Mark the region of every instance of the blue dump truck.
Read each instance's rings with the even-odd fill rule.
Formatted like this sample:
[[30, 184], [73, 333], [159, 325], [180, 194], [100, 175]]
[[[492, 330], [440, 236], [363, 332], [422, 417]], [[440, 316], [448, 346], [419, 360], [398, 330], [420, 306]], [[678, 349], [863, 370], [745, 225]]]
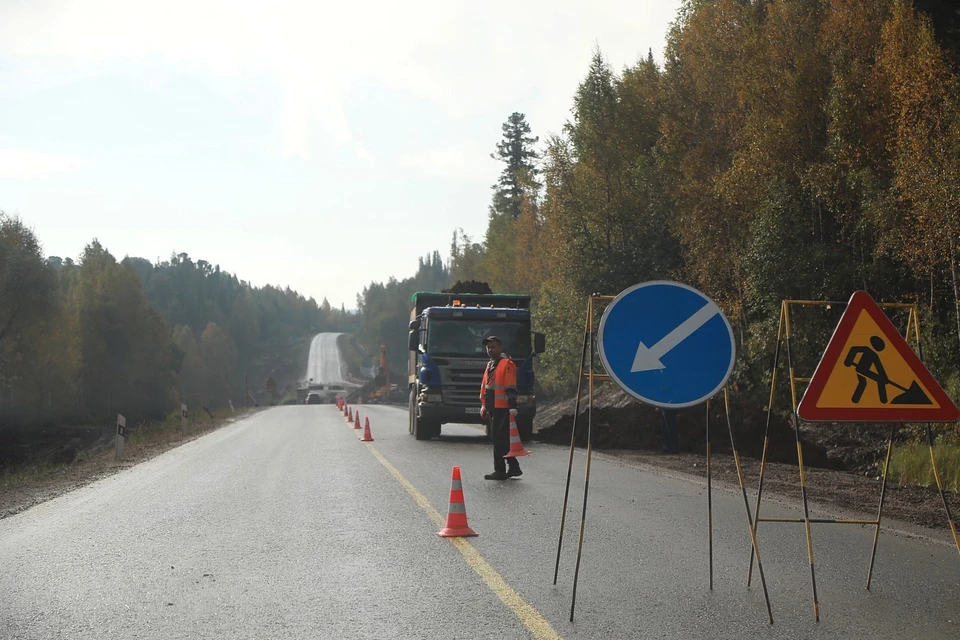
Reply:
[[479, 394], [483, 372], [488, 360], [482, 338], [492, 334], [501, 338], [504, 354], [509, 355], [517, 365], [518, 410], [517, 425], [521, 440], [530, 440], [536, 408], [534, 392], [534, 356], [544, 351], [545, 341], [544, 334], [531, 332], [530, 297], [526, 295], [417, 292], [413, 295], [408, 345], [410, 352], [408, 371], [409, 393], [409, 432], [421, 441], [440, 435], [443, 423], [466, 423], [481, 424]]

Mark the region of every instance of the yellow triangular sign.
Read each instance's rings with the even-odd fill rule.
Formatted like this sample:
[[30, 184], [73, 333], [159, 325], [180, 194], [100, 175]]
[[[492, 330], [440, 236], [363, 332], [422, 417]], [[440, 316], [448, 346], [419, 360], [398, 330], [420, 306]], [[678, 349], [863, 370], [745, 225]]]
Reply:
[[798, 415], [806, 421], [903, 422], [954, 422], [960, 417], [960, 412], [873, 299], [864, 291], [857, 291], [853, 295], [827, 347], [798, 408]]

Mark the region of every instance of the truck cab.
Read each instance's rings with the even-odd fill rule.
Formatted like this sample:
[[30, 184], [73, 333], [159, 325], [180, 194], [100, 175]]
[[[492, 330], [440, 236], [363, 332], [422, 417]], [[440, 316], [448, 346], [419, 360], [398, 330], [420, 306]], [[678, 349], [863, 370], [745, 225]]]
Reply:
[[484, 424], [480, 417], [480, 390], [483, 373], [488, 361], [482, 339], [491, 334], [499, 336], [503, 342], [503, 353], [517, 364], [518, 417], [517, 424], [521, 439], [530, 440], [536, 411], [534, 362], [535, 355], [544, 351], [544, 336], [531, 331], [529, 296], [498, 294], [442, 294], [417, 292], [414, 296], [415, 306], [411, 314], [409, 346], [411, 353], [409, 370], [409, 430], [419, 441], [439, 435], [444, 423], [463, 423]]

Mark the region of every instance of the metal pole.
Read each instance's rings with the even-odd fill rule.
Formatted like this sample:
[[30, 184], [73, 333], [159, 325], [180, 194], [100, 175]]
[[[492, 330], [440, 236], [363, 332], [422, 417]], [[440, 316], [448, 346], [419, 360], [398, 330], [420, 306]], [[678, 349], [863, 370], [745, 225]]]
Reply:
[[[772, 412], [775, 398], [777, 377], [777, 370], [779, 362], [780, 348], [783, 339], [784, 323], [784, 315], [786, 302], [782, 302], [781, 309], [771, 382], [771, 386], [768, 403], [764, 439], [761, 459], [759, 480], [754, 512], [756, 519], [754, 523], [754, 529], [758, 527], [759, 523], [761, 502], [769, 444], [769, 434]], [[747, 587], [751, 587], [754, 558], [754, 554], [750, 553]]]
[[797, 410], [795, 387], [793, 383], [794, 379], [794, 373], [790, 343], [789, 328], [789, 318], [787, 322], [788, 334], [785, 340], [793, 401], [793, 414], [800, 480], [800, 486], [804, 511], [804, 519], [811, 576], [815, 620], [819, 623], [819, 606], [816, 587], [815, 570], [808, 502], [805, 483], [805, 477], [803, 465], [802, 448], [799, 430], [799, 416]]
[[738, 451], [733, 434], [730, 415], [729, 392], [725, 385], [724, 390], [724, 401], [727, 425], [739, 483], [742, 494], [750, 532], [753, 551], [756, 559], [768, 613], [769, 624], [773, 624], [772, 610], [761, 562], [754, 521], [751, 513]]
[[712, 477], [711, 454], [710, 412], [710, 400], [708, 399], [706, 403], [706, 447], [707, 469], [708, 511], [708, 546], [709, 568], [709, 587], [712, 592], [713, 589], [713, 534], [712, 511]]
[[582, 384], [584, 376], [584, 368], [589, 338], [589, 307], [584, 329], [584, 335], [578, 381], [577, 394], [572, 426], [568, 466], [559, 533], [553, 585], [557, 585], [559, 566], [568, 501], [572, 472], [572, 466], [575, 448], [576, 427], [580, 411], [582, 390]]
[[866, 590], [870, 589], [873, 567], [874, 569], [875, 556], [877, 548], [886, 490], [889, 466], [892, 452], [892, 446], [895, 429], [895, 425], [891, 424], [890, 432], [886, 457], [884, 466], [880, 498], [877, 517], [872, 550], [866, 585]]
[[589, 351], [589, 381], [588, 386], [589, 390], [588, 423], [588, 439], [583, 503], [578, 542], [578, 548], [575, 568], [570, 615], [569, 621], [574, 621], [575, 604], [579, 571], [582, 553], [586, 514], [592, 451], [592, 415], [594, 403], [594, 347], [593, 330], [594, 326], [593, 309], [593, 298], [591, 298], [588, 316], [590, 332]]
[[[936, 463], [933, 446], [933, 440], [929, 422], [926, 426], [926, 436], [931, 458], [931, 462], [938, 488], [952, 534], [959, 554], [960, 552], [960, 536], [953, 519], [949, 504], [943, 491], [942, 484]], [[919, 340], [919, 324], [918, 318], [914, 325], [917, 339], [918, 357], [923, 361], [922, 346]]]
[[929, 422], [926, 426], [926, 437], [929, 448], [933, 470], [939, 492], [947, 517], [948, 523], [959, 553], [960, 551], [960, 537], [955, 523], [953, 519], [949, 504], [945, 495], [935, 459], [932, 435]]

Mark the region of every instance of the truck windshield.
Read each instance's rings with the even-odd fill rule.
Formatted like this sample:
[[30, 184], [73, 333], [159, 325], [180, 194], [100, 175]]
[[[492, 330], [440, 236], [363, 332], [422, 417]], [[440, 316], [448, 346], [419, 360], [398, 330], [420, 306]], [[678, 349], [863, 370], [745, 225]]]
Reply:
[[440, 356], [486, 357], [486, 351], [482, 341], [487, 335], [495, 335], [501, 338], [503, 345], [503, 353], [513, 358], [523, 359], [530, 355], [530, 328], [528, 323], [520, 321], [488, 320], [431, 320], [428, 329], [427, 350], [431, 355]]

